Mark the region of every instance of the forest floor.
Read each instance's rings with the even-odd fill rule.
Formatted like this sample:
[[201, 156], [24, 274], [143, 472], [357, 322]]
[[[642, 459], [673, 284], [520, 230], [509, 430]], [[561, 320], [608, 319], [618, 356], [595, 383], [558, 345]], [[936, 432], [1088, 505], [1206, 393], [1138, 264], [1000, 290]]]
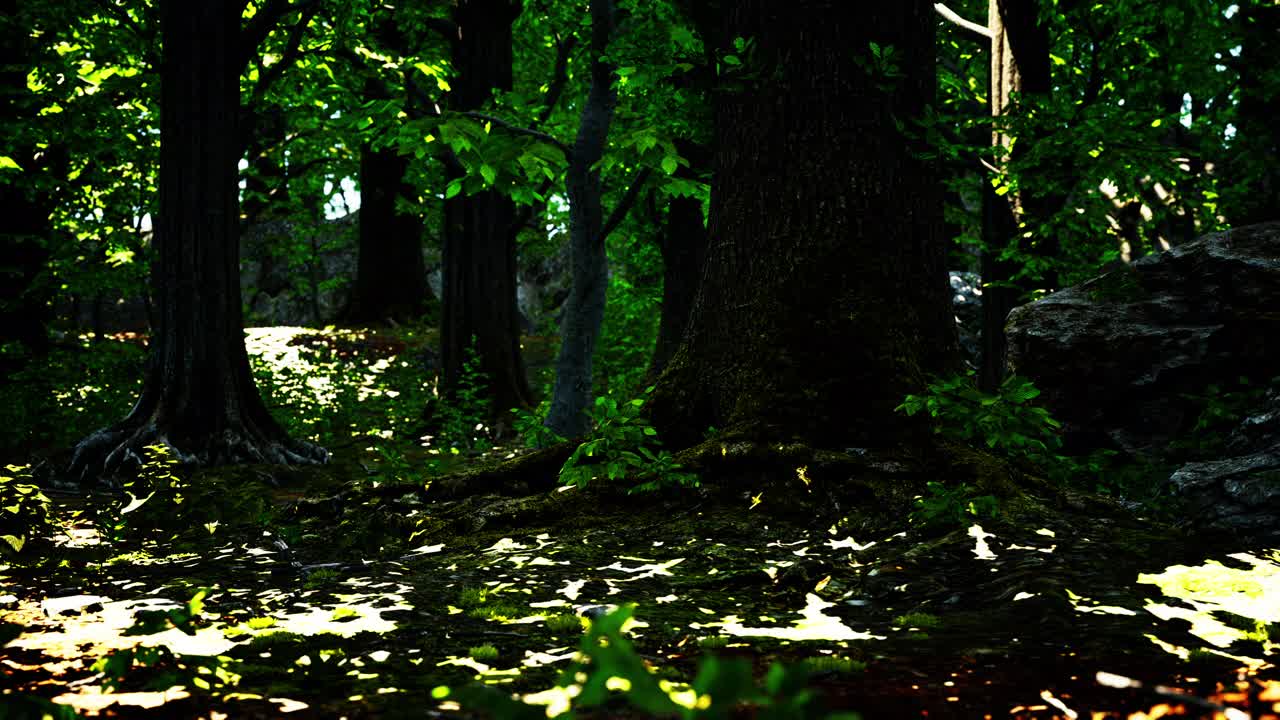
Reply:
[[[245, 468], [172, 474], [160, 464], [148, 471], [162, 492], [126, 514], [115, 495], [52, 492], [56, 529], [41, 547], [52, 562], [0, 567], [0, 659], [0, 706], [18, 707], [18, 694], [48, 699], [100, 717], [465, 717], [484, 713], [459, 705], [438, 688], [484, 683], [541, 703], [555, 702], [557, 676], [573, 662], [587, 616], [634, 603], [636, 621], [627, 632], [646, 665], [678, 696], [706, 657], [746, 659], [763, 677], [771, 664], [805, 665], [827, 708], [860, 712], [863, 718], [1029, 718], [1280, 717], [1280, 673], [1274, 666], [1280, 641], [1280, 550], [1215, 544], [1135, 517], [1084, 517], [1062, 512], [1030, 520], [1001, 515], [931, 529], [864, 510], [858, 522], [843, 522], [828, 507], [802, 513], [752, 501], [752, 490], [686, 490], [647, 497], [574, 489], [524, 497], [482, 496], [443, 500], [375, 492], [389, 485], [421, 486], [468, 455], [423, 445], [408, 411], [423, 390], [393, 376], [396, 368], [416, 377], [404, 337], [323, 354], [332, 374], [357, 389], [310, 382], [324, 372], [278, 373], [294, 359], [279, 359], [267, 395], [279, 399], [305, 387], [338, 399], [369, 391], [340, 416], [288, 397], [315, 412], [292, 429], [328, 435], [335, 459], [329, 466], [297, 469]], [[644, 717], [619, 699], [585, 717]], [[361, 428], [336, 442], [333, 428]]]

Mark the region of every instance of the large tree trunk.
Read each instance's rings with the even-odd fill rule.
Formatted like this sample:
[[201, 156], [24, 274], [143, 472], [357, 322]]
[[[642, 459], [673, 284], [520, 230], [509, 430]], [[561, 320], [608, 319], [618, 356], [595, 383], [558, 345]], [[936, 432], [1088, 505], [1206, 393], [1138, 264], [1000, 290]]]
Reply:
[[404, 179], [409, 167], [409, 159], [397, 153], [394, 148], [374, 149], [366, 145], [360, 149], [359, 181], [361, 194], [361, 206], [359, 216], [359, 249], [356, 278], [350, 302], [345, 314], [349, 322], [376, 322], [388, 319], [411, 320], [424, 313], [429, 296], [422, 250], [423, 223], [420, 217], [407, 208], [399, 207], [398, 201], [412, 201], [416, 193]]
[[[979, 371], [979, 386], [990, 392], [1000, 385], [1005, 376], [1007, 351], [1004, 325], [1009, 312], [1027, 298], [1035, 283], [1013, 280], [1020, 267], [1018, 263], [1000, 258], [1000, 250], [1017, 241], [1024, 250], [1047, 256], [1056, 255], [1058, 246], [1051, 239], [1035, 237], [1036, 221], [1050, 213], [1051, 200], [1024, 192], [996, 195], [991, 184], [984, 178], [982, 199], [983, 207], [981, 272], [983, 283], [982, 365]], [[999, 118], [1015, 111], [1014, 98], [1022, 95], [1023, 103], [1037, 95], [1047, 95], [1051, 90], [1048, 30], [1039, 22], [1037, 0], [989, 0], [988, 27], [992, 33], [990, 64], [990, 103], [992, 115]], [[1000, 162], [1009, 151], [1013, 138], [997, 130], [991, 138]], [[1036, 139], [1025, 137], [1018, 144], [1019, 151], [1028, 147]], [[1024, 237], [1021, 223], [1033, 232], [1032, 238]], [[1051, 287], [1057, 284], [1055, 278], [1042, 278]]]
[[[656, 378], [665, 368], [678, 349], [688, 325], [701, 276], [708, 246], [708, 239], [701, 200], [690, 197], [673, 197], [669, 200], [665, 224], [657, 238], [663, 261], [663, 293], [659, 326], [649, 372], [650, 376]], [[691, 143], [681, 143], [679, 149], [683, 156], [690, 158], [693, 166], [704, 168], [710, 163], [709, 148]], [[682, 177], [693, 177], [697, 175], [689, 168], [681, 167], [676, 175]]]
[[603, 233], [602, 187], [599, 172], [595, 166], [603, 155], [617, 99], [613, 81], [613, 65], [606, 61], [605, 55], [614, 26], [614, 0], [591, 0], [592, 25], [590, 87], [581, 113], [578, 132], [569, 162], [566, 184], [570, 210], [571, 284], [560, 327], [561, 345], [557, 360], [555, 384], [546, 426], [566, 437], [581, 436], [589, 429], [589, 420], [586, 411], [591, 399], [594, 351], [604, 313], [608, 280], [607, 257]]
[[136, 458], [147, 444], [166, 443], [181, 461], [200, 464], [324, 462], [328, 452], [311, 444], [290, 439], [265, 408], [253, 380], [244, 344], [238, 261], [237, 163], [240, 153], [237, 131], [240, 61], [238, 36], [242, 1], [214, 0], [194, 4], [165, 0], [160, 4], [163, 42], [159, 216], [156, 228], [157, 257], [151, 273], [158, 320], [151, 339], [151, 353], [142, 394], [131, 413], [120, 423], [89, 436], [77, 446], [70, 470], [83, 478], [110, 473], [124, 461]]
[[[449, 394], [458, 386], [467, 349], [474, 340], [481, 367], [487, 378], [492, 411], [498, 415], [533, 404], [520, 346], [520, 330], [516, 291], [517, 281], [515, 207], [511, 200], [497, 189], [469, 195], [461, 194], [446, 201], [444, 246], [441, 351], [441, 381], [443, 393]], [[454, 110], [480, 110], [495, 90], [512, 89], [512, 24], [521, 10], [521, 3], [510, 0], [464, 0], [456, 5], [453, 19], [460, 32], [453, 45], [453, 62], [460, 76], [454, 80], [450, 101]], [[449, 178], [458, 177], [459, 168], [451, 168]]]
[[2, 153], [12, 158], [22, 169], [0, 170], [0, 207], [4, 208], [4, 220], [0, 232], [0, 369], [10, 370], [25, 362], [20, 356], [43, 353], [47, 348], [47, 327], [51, 289], [45, 277], [53, 196], [54, 178], [44, 176], [65, 162], [65, 152], [56, 146], [41, 150], [36, 144], [45, 139], [39, 132], [36, 101], [28, 89], [27, 74], [34, 62], [28, 28], [24, 27], [16, 0], [4, 0], [0, 5], [0, 32], [7, 38], [0, 50], [0, 132], [8, 141]]
[[[755, 47], [740, 76], [726, 78], [727, 89], [717, 94], [715, 176], [710, 214], [711, 245], [688, 333], [655, 391], [648, 410], [668, 443], [681, 448], [697, 443], [708, 426], [837, 447], [891, 445], [909, 424], [893, 411], [907, 393], [922, 391], [929, 373], [951, 369], [958, 358], [941, 235], [940, 185], [935, 163], [921, 158], [922, 142], [911, 123], [934, 98], [935, 20], [927, 3], [877, 3], [839, 10], [822, 0], [743, 0], [724, 10], [723, 38], [752, 38]], [[895, 78], [873, 71], [869, 43], [892, 48], [904, 76]]]

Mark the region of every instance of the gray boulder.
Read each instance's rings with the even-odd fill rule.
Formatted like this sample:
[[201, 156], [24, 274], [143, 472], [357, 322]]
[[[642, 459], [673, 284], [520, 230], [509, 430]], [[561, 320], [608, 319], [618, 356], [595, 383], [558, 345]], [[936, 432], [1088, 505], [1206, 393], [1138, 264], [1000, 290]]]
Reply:
[[1266, 223], [1208, 235], [1168, 251], [1147, 257], [1013, 311], [1006, 326], [1011, 370], [1034, 379], [1052, 413], [1064, 423], [1068, 448], [1079, 450], [1108, 446], [1155, 462], [1184, 463], [1170, 478], [1170, 487], [1193, 502], [1210, 524], [1251, 532], [1270, 527], [1280, 531], [1280, 396], [1275, 389], [1255, 393], [1257, 404], [1242, 411], [1240, 420], [1212, 455], [1188, 464], [1185, 442], [1193, 433], [1214, 387], [1231, 387], [1242, 377], [1261, 388], [1280, 374], [1280, 223]]
[[975, 369], [980, 365], [982, 314], [981, 304], [982, 300], [981, 278], [976, 272], [952, 271], [948, 274], [952, 293], [952, 306], [956, 321], [960, 347], [965, 361], [968, 366]]

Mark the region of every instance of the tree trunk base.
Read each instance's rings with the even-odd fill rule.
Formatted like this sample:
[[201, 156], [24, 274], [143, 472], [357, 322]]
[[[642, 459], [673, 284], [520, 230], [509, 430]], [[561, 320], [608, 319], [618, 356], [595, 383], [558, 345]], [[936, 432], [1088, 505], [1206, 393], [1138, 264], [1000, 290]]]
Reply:
[[107, 479], [126, 466], [141, 466], [145, 448], [152, 445], [162, 445], [168, 448], [173, 458], [181, 464], [195, 466], [211, 466], [237, 464], [269, 464], [292, 465], [325, 464], [329, 458], [328, 450], [313, 443], [287, 438], [271, 437], [243, 426], [203, 437], [196, 444], [184, 443], [181, 449], [170, 442], [168, 431], [151, 421], [141, 424], [127, 422], [95, 432], [84, 439], [75, 447], [68, 474], [82, 483], [95, 476]]

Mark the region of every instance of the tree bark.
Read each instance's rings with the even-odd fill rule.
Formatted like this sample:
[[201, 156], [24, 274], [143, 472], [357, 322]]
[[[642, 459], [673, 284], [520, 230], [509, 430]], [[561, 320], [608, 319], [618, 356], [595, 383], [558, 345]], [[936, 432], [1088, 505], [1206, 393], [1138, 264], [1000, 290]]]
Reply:
[[292, 463], [325, 462], [328, 453], [316, 445], [291, 439], [266, 410], [254, 383], [244, 345], [238, 260], [238, 116], [240, 60], [239, 25], [243, 3], [232, 0], [211, 0], [196, 4], [166, 0], [160, 5], [163, 40], [161, 119], [160, 197], [155, 239], [157, 255], [151, 274], [158, 315], [142, 394], [131, 413], [120, 423], [90, 435], [76, 447], [70, 470], [82, 479], [111, 473], [126, 461], [136, 461], [144, 446], [166, 443], [180, 461], [209, 465], [253, 462]]
[[[495, 188], [470, 195], [460, 194], [445, 201], [445, 233], [443, 247], [443, 284], [441, 346], [441, 391], [451, 395], [461, 379], [467, 350], [474, 341], [482, 372], [488, 381], [488, 396], [494, 416], [501, 416], [513, 408], [527, 408], [533, 401], [520, 348], [520, 327], [517, 301], [516, 212], [512, 200]], [[458, 30], [452, 46], [453, 64], [459, 75], [452, 84], [450, 107], [460, 111], [480, 110], [491, 98], [494, 90], [510, 91], [513, 81], [512, 25], [522, 9], [521, 3], [510, 0], [463, 0], [454, 7], [454, 23]], [[461, 169], [447, 168], [448, 179], [459, 177]]]
[[[652, 378], [658, 377], [674, 355], [682, 340], [692, 311], [706, 256], [708, 241], [701, 200], [689, 197], [673, 197], [669, 200], [665, 224], [657, 238], [663, 261], [663, 292], [660, 321], [649, 373]], [[680, 153], [690, 159], [693, 166], [707, 167], [711, 159], [707, 147], [681, 142]], [[681, 167], [677, 172], [678, 177], [692, 177], [696, 175], [689, 168]]]
[[[65, 152], [56, 145], [41, 151], [37, 144], [39, 138], [37, 108], [27, 85], [27, 74], [34, 62], [28, 27], [24, 27], [16, 0], [4, 0], [0, 5], [0, 30], [7, 39], [0, 48], [0, 131], [9, 141], [2, 153], [11, 157], [21, 169], [0, 170], [0, 207], [4, 208], [5, 219], [0, 234], [0, 348], [0, 369], [12, 370], [25, 362], [18, 355], [43, 354], [48, 346], [47, 326], [51, 293], [45, 274], [51, 236], [50, 215], [53, 209], [52, 178], [44, 175], [56, 172], [65, 161]], [[21, 353], [15, 351], [10, 342], [20, 346]]]
[[[940, 184], [935, 161], [922, 159], [923, 141], [910, 125], [934, 99], [935, 21], [928, 3], [879, 3], [838, 10], [824, 0], [744, 0], [723, 11], [723, 38], [749, 38], [754, 45], [743, 70], [723, 78], [724, 87], [716, 97], [716, 146], [709, 233], [711, 244], [688, 332], [651, 398], [648, 411], [668, 444], [678, 448], [696, 444], [708, 426], [770, 438], [798, 438], [830, 448], [890, 446], [915, 425], [893, 411], [906, 394], [923, 390], [928, 374], [952, 369], [958, 359], [941, 232]], [[868, 46], [893, 47], [901, 78], [877, 71]]]
[[590, 86], [580, 117], [578, 132], [569, 160], [566, 187], [570, 209], [571, 285], [560, 328], [561, 344], [557, 360], [555, 384], [546, 426], [565, 437], [582, 436], [590, 427], [586, 411], [591, 399], [593, 375], [592, 366], [594, 351], [604, 313], [608, 280], [607, 257], [603, 233], [602, 187], [599, 173], [595, 166], [603, 155], [617, 99], [613, 83], [614, 67], [604, 58], [614, 27], [614, 0], [591, 0], [592, 25]]
[[[1034, 239], [1023, 237], [1024, 227], [1035, 233], [1035, 221], [1048, 215], [1053, 202], [1024, 191], [997, 196], [990, 182], [984, 182], [981, 272], [984, 285], [982, 305], [983, 323], [981, 335], [982, 363], [979, 372], [979, 386], [989, 393], [997, 388], [1006, 375], [1007, 351], [1004, 327], [1008, 313], [1034, 289], [1034, 282], [1012, 280], [1019, 268], [1018, 263], [999, 258], [1001, 249], [1016, 241], [1027, 251], [1046, 256], [1057, 255], [1057, 246], [1050, 238]], [[991, 113], [996, 119], [1016, 111], [1015, 99], [1047, 95], [1051, 90], [1048, 31], [1039, 21], [1037, 0], [989, 0], [988, 27], [992, 33], [990, 64]], [[1012, 137], [997, 130], [992, 134], [992, 144], [997, 152], [997, 164], [1004, 162], [1012, 144]], [[1025, 136], [1018, 145], [1019, 149], [1029, 146], [1036, 139]], [[1047, 276], [1042, 282], [1050, 287], [1056, 286], [1056, 279]]]
[[350, 303], [345, 314], [349, 322], [378, 322], [390, 319], [407, 321], [419, 317], [425, 310], [430, 296], [422, 251], [423, 221], [417, 214], [400, 205], [400, 201], [413, 202], [417, 192], [404, 180], [409, 168], [409, 158], [398, 154], [394, 148], [375, 149], [367, 145], [361, 147], [359, 173], [361, 204], [359, 215], [357, 272]]

